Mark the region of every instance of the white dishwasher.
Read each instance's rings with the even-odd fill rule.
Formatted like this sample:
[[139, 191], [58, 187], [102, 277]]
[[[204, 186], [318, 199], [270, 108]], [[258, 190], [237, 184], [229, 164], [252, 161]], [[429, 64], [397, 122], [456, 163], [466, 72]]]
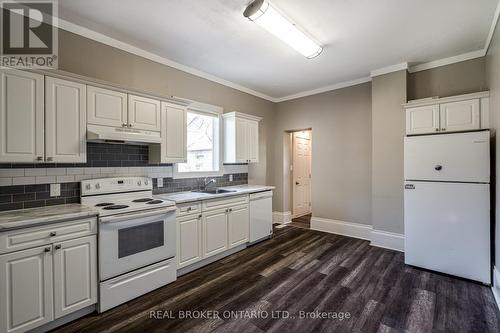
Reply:
[[262, 240], [271, 236], [273, 232], [272, 223], [272, 201], [273, 191], [263, 191], [265, 192], [252, 193], [249, 198], [250, 200], [250, 243], [253, 243], [257, 241]]

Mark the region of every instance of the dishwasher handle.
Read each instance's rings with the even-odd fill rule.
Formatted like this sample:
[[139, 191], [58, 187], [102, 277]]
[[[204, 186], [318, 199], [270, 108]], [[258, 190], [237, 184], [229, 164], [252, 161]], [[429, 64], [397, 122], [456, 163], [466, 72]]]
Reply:
[[251, 201], [263, 199], [270, 198], [272, 198], [273, 194], [273, 192], [271, 191], [267, 191], [263, 192], [259, 192], [250, 194], [249, 198], [250, 200]]

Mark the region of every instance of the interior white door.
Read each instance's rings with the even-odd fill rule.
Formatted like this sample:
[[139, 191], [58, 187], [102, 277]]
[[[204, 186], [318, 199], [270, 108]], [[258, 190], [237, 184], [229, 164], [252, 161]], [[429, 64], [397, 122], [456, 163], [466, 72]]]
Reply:
[[166, 103], [162, 103], [162, 127], [161, 134], [163, 142], [162, 147], [162, 151], [163, 163], [179, 163], [187, 161], [187, 111], [185, 107], [175, 105], [171, 105]]
[[52, 246], [34, 248], [27, 250], [14, 252], [9, 254], [0, 255], [0, 300], [0, 332], [4, 333], [9, 332], [25, 332], [29, 330], [42, 325], [53, 320], [53, 284], [52, 261]]
[[44, 158], [44, 79], [43, 75], [11, 69], [4, 69], [0, 71], [1, 79], [0, 90], [0, 162], [17, 163], [27, 163], [42, 162]]
[[474, 184], [435, 182], [415, 182], [405, 181], [404, 210], [405, 232], [405, 263], [474, 280], [489, 284], [491, 271], [490, 262], [490, 197], [489, 184]]
[[480, 106], [479, 99], [470, 100], [448, 103], [440, 104], [440, 115], [441, 131], [445, 131], [449, 132], [454, 131], [462, 131], [480, 129]]
[[248, 205], [243, 205], [241, 206], [231, 207], [229, 211], [228, 217], [229, 239], [229, 247], [232, 248], [245, 243], [249, 241], [249, 209]]
[[161, 108], [161, 104], [159, 100], [133, 95], [129, 95], [128, 98], [129, 103], [128, 108], [129, 115], [128, 116], [128, 120], [130, 127], [143, 130], [160, 131]]
[[86, 163], [86, 85], [65, 80], [50, 77], [46, 77], [45, 86], [45, 126], [46, 162], [69, 163]]
[[208, 212], [203, 214], [203, 227], [202, 231], [203, 235], [203, 240], [204, 258], [208, 257], [224, 251], [228, 249], [228, 243], [227, 236], [228, 232], [227, 227], [227, 213], [225, 209]]
[[194, 263], [202, 259], [203, 254], [202, 247], [202, 235], [201, 237], [202, 229], [201, 223], [202, 215], [200, 214], [195, 214], [177, 219], [177, 248], [178, 250], [177, 255], [178, 269]]
[[248, 163], [249, 159], [248, 158], [248, 120], [240, 118], [236, 118], [235, 122], [236, 144], [236, 162], [241, 163]]
[[410, 180], [458, 181], [463, 182], [490, 182], [490, 135], [489, 131], [481, 131], [479, 132], [456, 133], [436, 135], [405, 137], [404, 162], [404, 167], [405, 179]]
[[87, 120], [89, 124], [117, 127], [126, 127], [128, 123], [127, 98], [127, 94], [107, 89], [91, 86], [87, 86]]
[[309, 131], [293, 132], [293, 212], [293, 216], [296, 217], [308, 214], [311, 212], [311, 132]]
[[415, 107], [406, 109], [406, 134], [410, 135], [413, 134], [425, 134], [438, 132], [440, 128], [440, 114], [439, 105], [428, 105], [430, 106]]
[[97, 301], [97, 247], [96, 236], [89, 236], [54, 244], [54, 306], [56, 319], [78, 310], [96, 303]]
[[248, 145], [248, 157], [249, 163], [258, 163], [259, 161], [259, 124], [257, 121], [249, 120], [247, 121]]

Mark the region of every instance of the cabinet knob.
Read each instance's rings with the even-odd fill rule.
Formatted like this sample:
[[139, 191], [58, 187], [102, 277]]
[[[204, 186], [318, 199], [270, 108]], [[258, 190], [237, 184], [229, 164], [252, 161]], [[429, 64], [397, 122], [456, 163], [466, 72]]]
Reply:
[[437, 132], [441, 130], [438, 128], [435, 129], [436, 133]]
[[126, 123], [122, 123], [122, 127], [127, 127], [127, 124]]
[[44, 252], [49, 253], [47, 252], [51, 252], [51, 248], [50, 247], [46, 247], [45, 249], [44, 247]]
[[192, 209], [192, 207], [188, 207], [187, 210], [187, 211], [191, 211]]
[[229, 212], [232, 212], [232, 208], [231, 209], [230, 207]]
[[47, 161], [49, 162], [53, 161], [53, 157], [47, 157]]
[[441, 131], [445, 131], [447, 129], [445, 128], [441, 128]]
[[129, 128], [133, 127], [133, 126], [130, 122], [128, 125]]
[[37, 156], [36, 159], [38, 161], [43, 161], [43, 157], [41, 156]]
[[59, 244], [57, 245], [56, 246], [55, 244], [54, 249], [57, 250], [61, 249], [61, 245]]
[[442, 166], [441, 165], [437, 165], [433, 168], [437, 171], [438, 171], [442, 170]]
[[58, 234], [56, 232], [50, 232], [50, 237], [54, 237]]
[[201, 213], [198, 217], [200, 220], [202, 217]]

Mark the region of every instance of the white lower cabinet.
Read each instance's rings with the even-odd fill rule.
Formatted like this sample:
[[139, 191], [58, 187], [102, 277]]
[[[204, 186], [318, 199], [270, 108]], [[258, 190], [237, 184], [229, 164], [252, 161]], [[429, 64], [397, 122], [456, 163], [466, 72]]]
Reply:
[[52, 266], [53, 262], [52, 253], [52, 246], [50, 245], [2, 255], [0, 255], [0, 279], [2, 282], [0, 285], [0, 332], [5, 333], [24, 332], [54, 320], [53, 307], [53, 273]]
[[55, 319], [59, 318], [65, 315], [96, 303], [97, 299], [97, 269], [96, 236], [90, 236], [54, 244], [54, 301]]
[[229, 244], [229, 248], [235, 247], [239, 245], [247, 243], [249, 240], [249, 209], [248, 205], [238, 206], [239, 207], [230, 208], [228, 214], [228, 226]]
[[202, 219], [202, 214], [191, 214], [191, 215], [182, 217], [177, 219], [177, 264], [179, 269], [201, 260], [203, 255], [202, 246], [202, 227], [201, 223]]
[[[40, 326], [71, 313], [96, 303], [97, 299], [97, 254], [96, 235], [83, 237], [52, 243], [49, 238], [46, 244], [38, 247], [7, 253], [0, 255], [0, 307], [0, 333], [25, 332]], [[10, 233], [19, 233], [19, 231], [13, 231]]]
[[207, 257], [223, 252], [228, 249], [228, 238], [227, 213], [226, 209], [221, 209], [219, 210], [212, 211], [203, 214], [203, 253], [204, 257]]

